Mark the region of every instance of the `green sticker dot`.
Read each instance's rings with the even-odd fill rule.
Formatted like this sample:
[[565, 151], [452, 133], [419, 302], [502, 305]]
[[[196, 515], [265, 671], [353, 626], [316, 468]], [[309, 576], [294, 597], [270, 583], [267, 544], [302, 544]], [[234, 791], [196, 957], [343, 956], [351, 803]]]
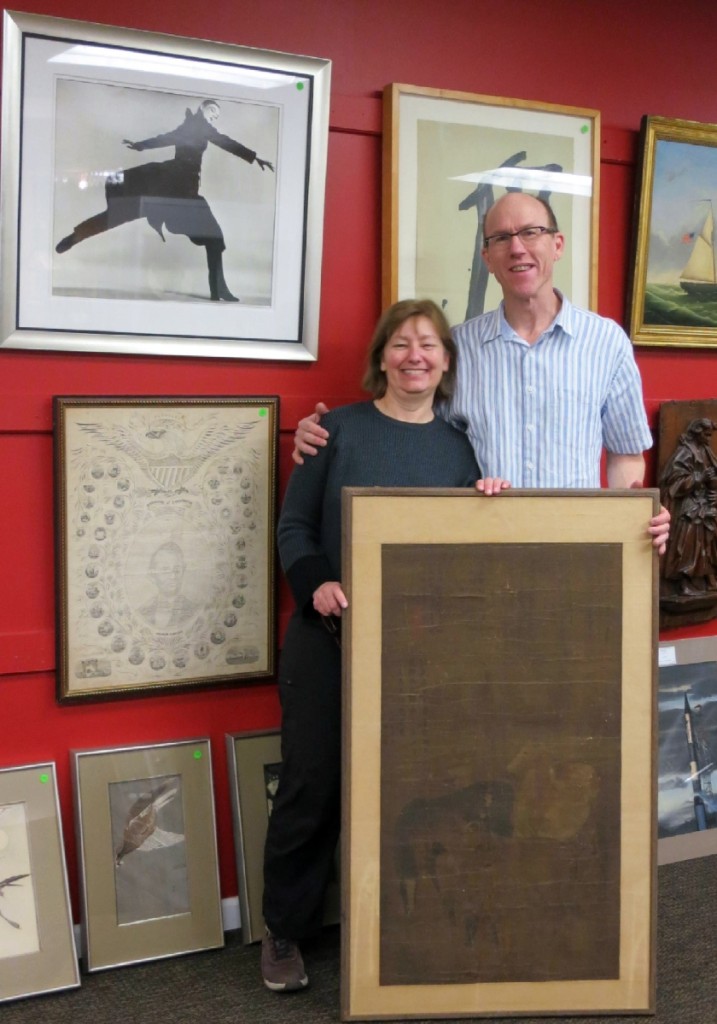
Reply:
[[589, 131], [589, 127], [588, 125], [585, 125], [581, 126], [580, 130], [582, 134], [587, 134]]
[[304, 83], [303, 82], [299, 82], [295, 84], [298, 91], [302, 91], [304, 87]]
[[201, 759], [203, 755], [201, 750], [195, 750], [193, 754], [194, 759], [199, 760]]
[[258, 413], [260, 417], [265, 417], [267, 414], [267, 410], [263, 408], [261, 408]]
[[41, 783], [46, 784], [49, 780], [49, 775], [46, 773], [41, 773], [39, 778]]

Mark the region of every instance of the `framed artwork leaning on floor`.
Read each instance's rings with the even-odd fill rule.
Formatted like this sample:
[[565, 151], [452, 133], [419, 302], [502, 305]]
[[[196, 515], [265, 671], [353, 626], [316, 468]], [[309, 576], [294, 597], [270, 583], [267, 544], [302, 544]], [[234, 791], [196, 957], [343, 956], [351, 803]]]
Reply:
[[54, 763], [41, 763], [0, 769], [0, 1002], [77, 987], [80, 983], [67, 878], [60, 812]]
[[200, 738], [152, 745], [73, 751], [72, 762], [78, 856], [82, 899], [82, 950], [86, 970], [92, 971], [224, 946], [219, 888], [217, 847], [209, 739]]
[[[281, 739], [279, 730], [226, 734], [226, 746], [234, 830], [234, 840], [238, 882], [242, 941], [246, 944], [258, 941], [263, 937], [265, 928], [262, 910], [264, 846], [273, 799], [277, 791], [281, 766]], [[338, 881], [338, 853], [337, 849], [336, 866], [337, 877], [331, 881], [326, 896], [324, 921], [325, 925], [338, 923], [340, 916], [340, 895]]]

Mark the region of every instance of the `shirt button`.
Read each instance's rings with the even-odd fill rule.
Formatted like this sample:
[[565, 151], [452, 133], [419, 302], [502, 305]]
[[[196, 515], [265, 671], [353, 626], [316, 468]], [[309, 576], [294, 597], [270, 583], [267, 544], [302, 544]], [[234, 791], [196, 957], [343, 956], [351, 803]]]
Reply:
[[526, 463], [526, 468], [531, 471], [534, 469], [534, 464], [530, 461]]
[[526, 388], [526, 392], [529, 394], [533, 394], [535, 391], [535, 387], [529, 384]]
[[533, 424], [527, 424], [526, 427], [527, 431], [532, 432], [535, 428]]

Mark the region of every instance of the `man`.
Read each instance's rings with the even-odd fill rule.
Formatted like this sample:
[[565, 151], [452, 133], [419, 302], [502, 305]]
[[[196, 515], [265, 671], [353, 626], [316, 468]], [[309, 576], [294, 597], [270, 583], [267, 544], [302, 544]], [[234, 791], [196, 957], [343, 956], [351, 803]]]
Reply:
[[[549, 204], [526, 193], [514, 192], [505, 194], [486, 212], [482, 260], [501, 286], [504, 298], [499, 308], [463, 323], [453, 331], [459, 354], [457, 381], [452, 399], [439, 413], [468, 433], [484, 478], [478, 485], [487, 495], [505, 485], [496, 480], [527, 488], [599, 488], [602, 447], [607, 451], [607, 481], [610, 488], [642, 487], [645, 466], [643, 452], [653, 444], [643, 405], [641, 382], [629, 339], [616, 323], [574, 306], [553, 287], [553, 268], [564, 252], [564, 239]], [[319, 421], [326, 407], [319, 403], [314, 414], [299, 423], [293, 457], [297, 463], [327, 442]], [[669, 512], [664, 509], [647, 526], [655, 547], [664, 553], [669, 531]]]

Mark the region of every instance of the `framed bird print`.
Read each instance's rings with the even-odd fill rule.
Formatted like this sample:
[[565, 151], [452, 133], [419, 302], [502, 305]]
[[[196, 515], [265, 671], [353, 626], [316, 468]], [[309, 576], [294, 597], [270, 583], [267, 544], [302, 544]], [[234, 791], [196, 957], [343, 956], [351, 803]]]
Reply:
[[72, 765], [82, 910], [82, 957], [88, 972], [223, 946], [223, 936], [209, 738], [202, 738], [144, 746], [72, 751]]
[[57, 614], [57, 685], [60, 702], [144, 694], [203, 685], [218, 685], [274, 676], [276, 636], [274, 543], [276, 508], [277, 397], [54, 397]]
[[68, 887], [54, 762], [0, 769], [0, 1002], [77, 987], [80, 983]]

